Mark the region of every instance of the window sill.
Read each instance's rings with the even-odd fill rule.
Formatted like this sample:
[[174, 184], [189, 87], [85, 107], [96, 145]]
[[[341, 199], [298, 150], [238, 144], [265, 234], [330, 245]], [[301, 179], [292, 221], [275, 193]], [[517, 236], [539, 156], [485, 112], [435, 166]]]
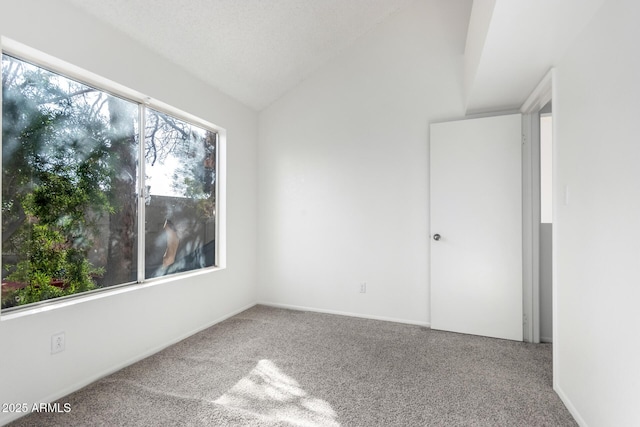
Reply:
[[224, 267], [213, 267], [205, 269], [176, 274], [166, 277], [160, 277], [149, 279], [141, 283], [124, 284], [61, 298], [58, 300], [51, 300], [36, 304], [30, 307], [19, 308], [8, 313], [0, 312], [0, 322], [8, 321], [19, 318], [35, 315], [46, 312], [62, 309], [71, 306], [95, 300], [101, 299], [150, 287], [172, 283], [178, 280], [187, 279], [207, 274], [211, 274], [226, 268]]

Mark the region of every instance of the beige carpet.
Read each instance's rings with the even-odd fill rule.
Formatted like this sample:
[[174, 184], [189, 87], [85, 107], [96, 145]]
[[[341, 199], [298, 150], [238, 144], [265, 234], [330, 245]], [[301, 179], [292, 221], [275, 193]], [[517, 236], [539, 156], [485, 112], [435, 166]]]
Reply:
[[60, 400], [71, 405], [71, 413], [36, 413], [16, 421], [11, 426], [574, 426], [575, 422], [552, 389], [551, 347], [435, 331], [425, 328], [386, 322], [256, 306]]

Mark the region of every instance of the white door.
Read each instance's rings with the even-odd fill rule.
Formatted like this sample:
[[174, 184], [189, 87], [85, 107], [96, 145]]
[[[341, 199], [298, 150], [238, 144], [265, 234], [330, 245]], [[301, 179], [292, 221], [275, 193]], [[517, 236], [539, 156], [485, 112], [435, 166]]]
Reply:
[[521, 163], [521, 114], [510, 115], [432, 124], [430, 140], [431, 294], [431, 327], [435, 329], [522, 341], [523, 337], [522, 308], [522, 206]]

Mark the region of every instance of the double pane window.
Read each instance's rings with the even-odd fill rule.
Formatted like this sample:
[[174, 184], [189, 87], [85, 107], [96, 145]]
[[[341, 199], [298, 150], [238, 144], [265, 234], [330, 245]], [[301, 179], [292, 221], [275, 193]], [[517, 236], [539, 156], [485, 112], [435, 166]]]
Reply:
[[180, 118], [119, 97], [3, 53], [2, 58], [2, 309], [9, 308], [167, 275], [216, 266], [216, 181], [218, 134], [213, 130], [194, 125]]

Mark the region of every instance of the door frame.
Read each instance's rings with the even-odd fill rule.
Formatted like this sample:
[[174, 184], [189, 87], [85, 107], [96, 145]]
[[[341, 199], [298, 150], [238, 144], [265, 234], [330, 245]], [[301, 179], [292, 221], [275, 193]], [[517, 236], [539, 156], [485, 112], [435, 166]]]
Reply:
[[[523, 173], [523, 318], [523, 333], [524, 341], [535, 343], [540, 343], [540, 240], [540, 134], [539, 111], [550, 101], [555, 98], [555, 69], [551, 68], [529, 96], [520, 109], [523, 119], [522, 127], [523, 133], [522, 169]], [[553, 334], [554, 343], [557, 338], [556, 330], [557, 322], [556, 310], [555, 251], [553, 249], [552, 310]], [[556, 135], [555, 104], [552, 113], [553, 120], [552, 127], [555, 154], [555, 133]], [[553, 167], [554, 176], [556, 167], [554, 154]], [[553, 355], [555, 373], [556, 351]], [[555, 232], [552, 245], [555, 246]]]

